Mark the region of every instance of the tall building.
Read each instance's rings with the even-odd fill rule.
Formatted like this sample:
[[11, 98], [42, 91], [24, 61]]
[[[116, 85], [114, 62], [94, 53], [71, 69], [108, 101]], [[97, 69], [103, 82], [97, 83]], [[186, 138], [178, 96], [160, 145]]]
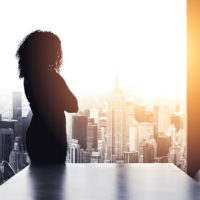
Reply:
[[88, 163], [89, 161], [88, 162], [88, 157], [87, 154], [89, 154], [85, 151], [83, 150], [85, 149], [80, 149], [80, 163]]
[[139, 105], [135, 105], [134, 109], [135, 117], [136, 121], [140, 122], [144, 122], [145, 120], [145, 109], [146, 111], [145, 105], [141, 105], [143, 104]]
[[166, 133], [171, 123], [171, 111], [169, 105], [165, 104], [160, 104], [159, 108], [158, 117], [158, 132], [162, 133]]
[[177, 132], [180, 130], [181, 126], [181, 119], [180, 115], [176, 114], [178, 113], [173, 113], [171, 116], [171, 125], [172, 123], [175, 127]]
[[160, 157], [167, 156], [169, 152], [169, 149], [171, 145], [171, 136], [159, 136], [157, 139], [157, 156]]
[[138, 139], [139, 143], [144, 140], [148, 140], [152, 138], [153, 136], [154, 138], [154, 125], [153, 123], [143, 122], [141, 123], [139, 123], [138, 126]]
[[124, 147], [127, 149], [123, 149], [123, 151], [128, 150], [126, 151], [130, 151], [129, 147], [131, 146], [129, 145], [130, 139], [129, 141], [130, 133], [130, 127], [132, 124], [134, 120], [135, 122], [134, 106], [133, 101], [125, 101], [125, 132], [123, 133], [124, 135], [124, 141], [127, 142], [123, 145], [127, 145]]
[[115, 88], [112, 92], [109, 99], [108, 104], [108, 119], [107, 128], [106, 149], [106, 160], [110, 160], [111, 162], [115, 162], [118, 160], [123, 160], [123, 152], [128, 150], [128, 143], [127, 138], [125, 132], [125, 125], [126, 127], [125, 118], [125, 100], [122, 92], [119, 87], [119, 81], [117, 76], [116, 78], [116, 86]]
[[138, 123], [135, 119], [132, 123], [132, 124], [129, 128], [129, 150], [130, 152], [134, 151], [138, 151], [139, 147], [139, 142], [138, 127]]
[[158, 105], [154, 105], [153, 108], [153, 116], [154, 130], [154, 137], [157, 141], [158, 131], [158, 121], [159, 115], [158, 117], [159, 113], [159, 106]]
[[87, 133], [88, 121], [88, 117], [86, 116], [72, 116], [72, 139], [74, 139], [78, 140], [78, 142], [80, 146], [80, 148], [83, 148], [85, 150], [87, 147]]
[[[13, 146], [13, 139], [16, 137], [20, 137], [21, 139], [21, 147], [24, 152], [26, 151], [26, 132], [31, 120], [32, 116], [32, 112], [30, 111], [26, 117], [19, 117], [18, 120], [4, 120], [0, 121], [0, 129], [10, 129], [10, 132], [11, 130], [13, 136], [12, 137], [12, 145], [11, 149]], [[9, 161], [9, 159], [6, 160]], [[8, 137], [7, 135], [6, 137]], [[25, 163], [27, 163], [26, 161]]]
[[148, 110], [146, 111], [145, 112], [145, 120], [143, 121], [147, 122], [152, 123], [154, 122], [154, 113], [152, 111]]
[[76, 114], [69, 113], [65, 113], [66, 121], [67, 121], [66, 125], [67, 135], [67, 143], [70, 145], [72, 138], [72, 117]]
[[[25, 151], [26, 151], [26, 133], [32, 117], [32, 113], [30, 110], [26, 117], [19, 117], [18, 120], [12, 120], [15, 122], [14, 125], [14, 135], [15, 137], [19, 137], [21, 138], [22, 150]], [[12, 123], [12, 122], [13, 121], [9, 122]]]
[[9, 155], [11, 151], [13, 146], [13, 142], [14, 136], [13, 129], [9, 128], [0, 128], [0, 162], [5, 160], [5, 161], [9, 162]]
[[87, 135], [87, 147], [88, 151], [90, 149], [92, 150], [93, 149], [97, 150], [97, 124], [94, 123], [94, 120], [88, 119]]
[[98, 125], [98, 140], [105, 140], [106, 131], [107, 127], [107, 113], [105, 111], [99, 110]]
[[143, 163], [153, 163], [154, 161], [154, 146], [151, 144], [147, 142], [148, 143], [144, 143], [143, 147], [142, 145], [143, 157]]
[[3, 183], [4, 179], [4, 170], [3, 165], [4, 164], [0, 163], [0, 185]]
[[16, 173], [20, 171], [20, 170], [24, 168], [26, 163], [24, 163], [25, 159], [24, 150], [23, 152], [21, 139], [20, 137], [16, 137], [14, 141], [14, 145], [12, 150], [9, 156], [9, 162], [11, 166], [14, 170]]
[[21, 92], [13, 92], [13, 119], [17, 120], [19, 117], [22, 117], [22, 96]]
[[69, 162], [72, 163], [80, 163], [80, 145], [78, 144], [78, 140], [74, 139], [72, 139], [69, 149]]
[[105, 159], [105, 141], [103, 140], [98, 140], [98, 151], [100, 154], [101, 158], [101, 162], [103, 163]]

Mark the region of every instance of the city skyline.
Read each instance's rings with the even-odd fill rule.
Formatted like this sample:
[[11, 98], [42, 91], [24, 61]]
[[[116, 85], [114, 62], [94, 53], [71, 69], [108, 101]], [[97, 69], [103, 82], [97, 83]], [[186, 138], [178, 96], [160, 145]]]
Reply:
[[[185, 110], [181, 110], [181, 105], [176, 102], [171, 103], [161, 102], [158, 104], [142, 104], [135, 101], [128, 101], [124, 92], [120, 87], [119, 77], [116, 74], [115, 82], [115, 86], [106, 98], [106, 104], [100, 104], [95, 108], [87, 107], [87, 110], [81, 110], [76, 114], [66, 114], [67, 127], [66, 125], [68, 144], [66, 163], [140, 163], [169, 162], [173, 163], [186, 172], [187, 166], [186, 153], [187, 149], [186, 138], [186, 115]], [[28, 155], [26, 151], [26, 131], [30, 122], [32, 115], [29, 107], [29, 112], [24, 116], [22, 115], [24, 107], [22, 101], [22, 92], [12, 92], [12, 117], [6, 118], [0, 108], [0, 141], [1, 145], [0, 154], [0, 178], [4, 181], [8, 179], [12, 175], [18, 172], [30, 163]], [[2, 169], [6, 172], [2, 174]]]

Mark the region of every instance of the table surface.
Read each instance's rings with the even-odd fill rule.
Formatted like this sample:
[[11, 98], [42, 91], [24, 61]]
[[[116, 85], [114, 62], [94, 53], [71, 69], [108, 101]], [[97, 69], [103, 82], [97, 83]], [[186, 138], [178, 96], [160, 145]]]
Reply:
[[127, 200], [131, 199], [138, 200], [171, 200], [193, 200], [200, 199], [200, 184], [195, 181], [182, 171], [172, 164], [159, 164], [155, 163], [153, 164], [73, 164], [44, 166], [29, 166], [24, 169], [2, 185], [0, 188], [0, 199], [7, 200], [13, 199], [16, 200], [50, 200], [54, 199], [59, 200], [75, 200], [79, 199], [84, 200], [115, 200]]

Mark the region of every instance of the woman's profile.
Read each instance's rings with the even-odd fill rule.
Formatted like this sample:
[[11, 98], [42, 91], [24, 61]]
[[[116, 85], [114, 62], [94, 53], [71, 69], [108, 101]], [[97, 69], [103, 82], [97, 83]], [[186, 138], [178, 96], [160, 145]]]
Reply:
[[71, 112], [78, 112], [78, 105], [77, 100], [66, 84], [64, 80], [59, 74], [59, 70], [62, 64], [62, 56], [61, 41], [56, 35], [51, 32], [47, 32], [38, 30], [27, 35], [20, 45], [16, 54], [18, 61], [19, 77], [24, 79], [24, 88], [26, 96], [29, 102], [33, 114], [32, 119], [27, 131], [26, 138], [26, 147], [32, 164], [33, 163], [64, 163], [66, 158], [67, 145], [66, 132], [66, 124], [64, 111]]

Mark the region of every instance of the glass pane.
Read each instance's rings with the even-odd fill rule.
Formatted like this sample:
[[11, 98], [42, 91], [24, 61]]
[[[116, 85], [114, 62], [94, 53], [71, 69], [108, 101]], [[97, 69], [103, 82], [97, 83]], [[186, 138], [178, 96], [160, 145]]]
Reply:
[[32, 115], [29, 105], [24, 93], [23, 81], [18, 78], [17, 60], [14, 55], [20, 42], [29, 33], [39, 28], [53, 32], [58, 35], [62, 43], [63, 57], [63, 65], [60, 72], [70, 89], [78, 98], [79, 109], [78, 113], [66, 113], [66, 125], [68, 146], [66, 159], [66, 163], [153, 163], [157, 162], [164, 163], [173, 163], [186, 172], [186, 57], [186, 1], [163, 0], [123, 1], [93, 1], [53, 2], [48, 2], [48, 10], [45, 2], [38, 1], [40, 7], [34, 2], [19, 4], [15, 1], [11, 7], [8, 2], [2, 3], [5, 8], [0, 14], [0, 18], [5, 19], [2, 23], [2, 31], [0, 39], [1, 66], [0, 91], [0, 181], [3, 182], [30, 163], [26, 148], [25, 137]]

